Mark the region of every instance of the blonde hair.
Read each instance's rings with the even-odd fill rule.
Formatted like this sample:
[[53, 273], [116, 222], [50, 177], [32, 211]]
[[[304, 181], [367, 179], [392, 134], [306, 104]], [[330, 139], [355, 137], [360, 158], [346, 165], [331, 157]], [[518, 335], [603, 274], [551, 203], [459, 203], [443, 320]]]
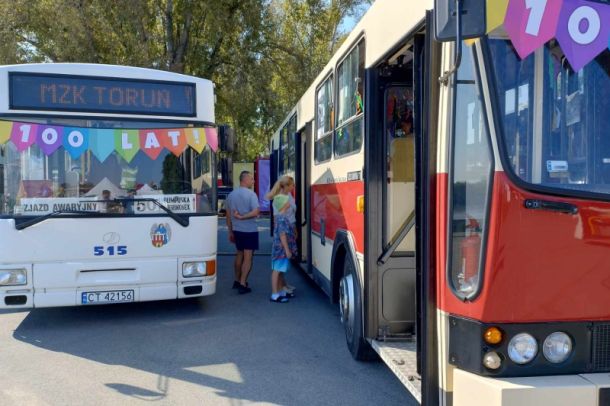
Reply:
[[279, 194], [281, 190], [287, 187], [294, 185], [294, 180], [291, 176], [285, 175], [278, 180], [276, 182], [269, 192], [264, 196], [268, 200], [272, 200], [275, 196]]

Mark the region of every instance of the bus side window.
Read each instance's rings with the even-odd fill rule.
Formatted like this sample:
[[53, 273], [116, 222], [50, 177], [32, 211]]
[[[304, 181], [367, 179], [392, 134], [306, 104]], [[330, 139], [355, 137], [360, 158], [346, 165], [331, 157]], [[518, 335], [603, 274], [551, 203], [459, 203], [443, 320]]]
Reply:
[[316, 112], [316, 117], [315, 148], [314, 155], [316, 164], [330, 160], [332, 153], [332, 134], [334, 118], [333, 90], [332, 81], [333, 79], [332, 74], [317, 91], [316, 96], [316, 101], [317, 105]]
[[364, 101], [364, 64], [365, 48], [364, 41], [361, 41], [348, 55], [341, 63], [338, 68], [338, 74], [337, 129], [334, 142], [334, 152], [337, 157], [347, 155], [360, 150], [362, 145], [364, 130], [363, 121]]

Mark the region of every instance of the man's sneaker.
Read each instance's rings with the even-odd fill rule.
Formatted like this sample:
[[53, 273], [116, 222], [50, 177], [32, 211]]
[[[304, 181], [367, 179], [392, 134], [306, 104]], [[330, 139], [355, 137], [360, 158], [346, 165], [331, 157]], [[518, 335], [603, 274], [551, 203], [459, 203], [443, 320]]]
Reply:
[[241, 294], [246, 294], [251, 292], [253, 290], [247, 286], [244, 286], [240, 284], [238, 288], [238, 293]]
[[232, 289], [238, 289], [240, 285], [240, 282], [236, 281], [235, 280], [232, 286]]
[[295, 287], [290, 285], [287, 285], [283, 287], [283, 290], [290, 293], [294, 293]]

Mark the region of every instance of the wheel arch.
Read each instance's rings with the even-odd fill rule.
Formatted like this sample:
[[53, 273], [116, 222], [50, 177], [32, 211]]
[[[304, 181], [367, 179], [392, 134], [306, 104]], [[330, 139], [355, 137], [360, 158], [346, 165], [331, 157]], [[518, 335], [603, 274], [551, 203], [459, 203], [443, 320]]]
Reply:
[[358, 280], [358, 285], [361, 289], [363, 287], [362, 280], [360, 280], [362, 274], [359, 262], [357, 259], [354, 239], [352, 233], [347, 230], [338, 230], [336, 233], [333, 246], [333, 251], [331, 259], [331, 293], [330, 298], [332, 303], [338, 303], [339, 297], [339, 291], [340, 281], [343, 275], [343, 266], [346, 258], [351, 258]]

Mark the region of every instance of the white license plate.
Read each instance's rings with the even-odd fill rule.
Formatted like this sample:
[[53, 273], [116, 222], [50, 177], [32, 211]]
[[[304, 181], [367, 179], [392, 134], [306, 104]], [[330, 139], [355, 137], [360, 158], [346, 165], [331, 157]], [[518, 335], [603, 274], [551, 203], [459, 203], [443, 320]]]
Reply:
[[81, 304], [96, 304], [111, 303], [134, 302], [134, 290], [121, 290], [119, 291], [107, 291], [85, 292], [81, 292]]

